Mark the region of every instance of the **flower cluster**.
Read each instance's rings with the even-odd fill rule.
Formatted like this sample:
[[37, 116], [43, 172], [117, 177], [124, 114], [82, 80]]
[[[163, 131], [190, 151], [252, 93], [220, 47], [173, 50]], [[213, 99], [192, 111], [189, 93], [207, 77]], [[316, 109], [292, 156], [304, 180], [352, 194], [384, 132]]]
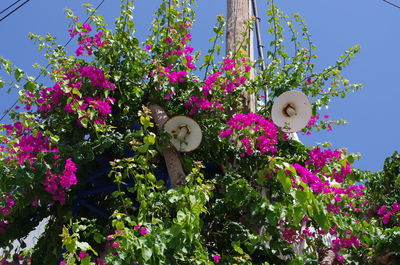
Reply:
[[[15, 123], [1, 126], [6, 130], [7, 137], [3, 140], [0, 146], [1, 156], [5, 156], [7, 163], [15, 165], [15, 164], [24, 165], [27, 160], [31, 166], [37, 159], [38, 153], [43, 152], [54, 153], [58, 153], [58, 149], [52, 148], [49, 139], [41, 132], [33, 132], [29, 127], [25, 127], [21, 122], [15, 122]], [[10, 137], [15, 138], [14, 143], [10, 146]]]
[[303, 241], [308, 239], [312, 239], [316, 237], [316, 232], [313, 226], [307, 226], [307, 222], [311, 220], [306, 216], [302, 218], [301, 223], [301, 227], [296, 229], [293, 227], [288, 226], [288, 221], [287, 223], [284, 219], [279, 220], [279, 226], [282, 238], [287, 242], [291, 244], [296, 243], [303, 242]]
[[237, 60], [229, 58], [225, 58], [221, 67], [220, 66], [220, 71], [210, 74], [204, 81], [201, 91], [200, 96], [191, 96], [189, 100], [184, 105], [185, 107], [190, 108], [189, 114], [192, 115], [196, 114], [200, 110], [220, 110], [224, 109], [222, 102], [239, 87], [247, 81], [246, 75], [251, 71], [251, 66], [248, 65], [245, 58]]
[[46, 178], [43, 184], [45, 186], [45, 190], [53, 195], [53, 200], [61, 203], [59, 204], [65, 204], [65, 190], [70, 188], [72, 186], [77, 184], [77, 179], [75, 174], [77, 170], [76, 164], [72, 160], [71, 158], [68, 158], [65, 163], [65, 167], [61, 175], [53, 174], [49, 169], [46, 173]]
[[[340, 201], [344, 195], [350, 197], [359, 197], [364, 195], [363, 190], [365, 189], [363, 185], [351, 185], [345, 188], [340, 187], [340, 188], [335, 187], [331, 185], [331, 183], [327, 180], [323, 180], [314, 174], [304, 167], [296, 163], [292, 165], [295, 169], [300, 178], [301, 181], [309, 185], [312, 191], [313, 191], [317, 194], [332, 194], [336, 201]], [[296, 180], [292, 179], [295, 181], [293, 185], [298, 186]]]
[[[68, 31], [70, 35], [70, 37], [74, 37], [77, 35], [79, 35], [78, 43], [79, 45], [77, 49], [75, 51], [75, 55], [78, 56], [84, 55], [85, 50], [87, 55], [92, 55], [93, 51], [93, 48], [103, 47], [107, 44], [106, 43], [103, 39], [104, 32], [99, 32], [92, 37], [89, 36], [89, 34], [92, 30], [91, 26], [89, 24], [85, 23], [81, 25], [77, 24], [71, 27]], [[76, 18], [74, 22], [78, 22]]]
[[[13, 256], [12, 254], [12, 256], [5, 252], [5, 253], [2, 254], [2, 257], [0, 257], [0, 264], [3, 265], [28, 265], [32, 264], [31, 257], [30, 255], [23, 255], [15, 253]], [[14, 261], [9, 261], [6, 259], [10, 258]]]
[[336, 259], [340, 262], [345, 262], [345, 258], [341, 255], [339, 255], [340, 250], [344, 248], [356, 247], [360, 247], [361, 243], [357, 235], [351, 235], [351, 231], [349, 230], [347, 231], [346, 232], [346, 237], [336, 237], [336, 238], [332, 240], [332, 249], [336, 254]]
[[[117, 229], [117, 230], [114, 231], [114, 234], [106, 236], [107, 239], [106, 248], [107, 249], [111, 247], [113, 250], [112, 254], [115, 256], [118, 256], [118, 250], [120, 247], [121, 242], [117, 240], [116, 239], [120, 236], [125, 236], [125, 232]], [[138, 224], [133, 227], [133, 230], [138, 232], [141, 236], [144, 236], [148, 234], [149, 232], [146, 226], [140, 225]], [[99, 264], [103, 264], [107, 265], [104, 263], [100, 263], [96, 260], [98, 263]]]
[[315, 148], [309, 151], [310, 160], [309, 158], [305, 163], [307, 165], [313, 165], [314, 167], [314, 172], [317, 173], [321, 171], [325, 165], [331, 162], [336, 158], [336, 159], [340, 159], [341, 157], [341, 152], [337, 150], [333, 151], [330, 149], [325, 150], [321, 151], [322, 150], [318, 147]]
[[149, 233], [147, 228], [144, 226], [142, 226], [138, 224], [134, 226], [134, 230], [139, 230], [140, 235], [144, 236], [145, 235]]
[[167, 77], [169, 82], [172, 83], [178, 83], [176, 82], [182, 83], [186, 80], [185, 79], [184, 77], [188, 75], [187, 71], [183, 70], [184, 71], [173, 71], [173, 65], [169, 65], [165, 67], [159, 67], [158, 66], [157, 71], [160, 76], [164, 76]]
[[[25, 165], [25, 163], [29, 163], [31, 170], [35, 171], [36, 169], [33, 164], [39, 159], [39, 153], [44, 153], [55, 154], [48, 160], [53, 166], [57, 166], [61, 162], [61, 157], [58, 149], [56, 145], [50, 143], [49, 137], [45, 136], [42, 131], [35, 131], [30, 128], [25, 126], [20, 122], [16, 122], [12, 124], [4, 125], [2, 128], [6, 130], [6, 136], [3, 141], [4, 146], [0, 146], [1, 156], [4, 156], [6, 163], [12, 165]], [[53, 174], [49, 169], [46, 173], [45, 181], [43, 184], [46, 191], [53, 195], [53, 199], [60, 202], [62, 205], [65, 201], [65, 189], [69, 189], [73, 185], [77, 183], [75, 173], [77, 170], [75, 163], [70, 158], [65, 161], [64, 171], [59, 175]], [[10, 214], [11, 208], [15, 203], [7, 194], [3, 199], [5, 202], [5, 207], [0, 207], [0, 209], [4, 216]], [[37, 200], [31, 204], [37, 204]]]
[[343, 125], [347, 123], [346, 121], [342, 119], [336, 120], [327, 120], [329, 119], [329, 115], [323, 115], [322, 119], [319, 115], [315, 115], [317, 116], [312, 116], [308, 122], [308, 123], [305, 128], [302, 129], [303, 135], [311, 135], [313, 129], [315, 129], [318, 131], [323, 130], [328, 131], [328, 132], [333, 130], [333, 126], [336, 125]]
[[[162, 45], [166, 45], [164, 53], [162, 54], [160, 58], [156, 57], [153, 63], [155, 67], [155, 71], [149, 74], [158, 82], [168, 82], [172, 84], [176, 84], [185, 82], [185, 78], [188, 76], [188, 72], [196, 68], [197, 67], [193, 64], [194, 60], [193, 55], [194, 49], [189, 44], [192, 38], [190, 32], [191, 24], [178, 24], [169, 26], [166, 36], [162, 41]], [[165, 97], [168, 101], [175, 93], [172, 87], [169, 87]], [[151, 53], [155, 48], [150, 45], [146, 45], [145, 49]], [[182, 64], [176, 64], [179, 60]], [[158, 87], [156, 89], [160, 90], [162, 88]]]
[[[49, 113], [61, 108], [69, 113], [78, 114], [79, 118], [78, 122], [81, 123], [82, 119], [95, 119], [94, 122], [100, 124], [104, 124], [108, 115], [111, 113], [111, 106], [115, 101], [115, 99], [107, 96], [94, 96], [96, 97], [88, 96], [85, 97], [81, 94], [89, 94], [88, 85], [92, 88], [100, 88], [103, 90], [115, 90], [114, 84], [108, 81], [105, 76], [103, 71], [93, 66], [84, 66], [77, 68], [73, 68], [71, 72], [66, 73], [63, 78], [64, 82], [57, 82], [54, 86], [43, 89], [39, 92], [39, 97], [37, 100], [38, 110], [42, 112], [46, 115]], [[62, 88], [63, 83], [66, 83], [66, 88]]]
[[240, 156], [251, 155], [257, 150], [260, 154], [271, 153], [276, 153], [277, 151], [276, 146], [278, 142], [278, 130], [274, 124], [270, 121], [257, 114], [249, 113], [247, 114], [235, 114], [226, 124], [230, 127], [221, 132], [220, 135], [221, 138], [225, 138], [232, 135], [238, 136], [239, 141], [241, 142], [244, 147], [244, 151]]
[[[400, 213], [400, 203], [396, 203], [398, 202], [395, 203], [394, 202], [390, 208], [386, 206], [381, 206], [379, 210], [377, 212], [378, 215], [382, 216], [382, 223], [386, 225], [390, 222], [392, 216], [394, 216], [398, 213]], [[400, 214], [399, 215], [400, 217]]]
[[[304, 164], [313, 166], [313, 172], [316, 173], [323, 171], [324, 166], [328, 164], [341, 159], [342, 152], [337, 150], [332, 151], [331, 149], [323, 150], [317, 147], [309, 151], [310, 158]], [[352, 173], [352, 171], [349, 163], [347, 161], [346, 165], [342, 166], [340, 171], [335, 169], [331, 174], [323, 174], [327, 177], [332, 177], [337, 183], [342, 183], [347, 175]]]
[[[3, 215], [4, 217], [9, 215], [11, 213], [11, 209], [15, 204], [15, 202], [8, 194], [4, 196], [0, 199], [0, 211]], [[4, 206], [1, 206], [2, 205]]]

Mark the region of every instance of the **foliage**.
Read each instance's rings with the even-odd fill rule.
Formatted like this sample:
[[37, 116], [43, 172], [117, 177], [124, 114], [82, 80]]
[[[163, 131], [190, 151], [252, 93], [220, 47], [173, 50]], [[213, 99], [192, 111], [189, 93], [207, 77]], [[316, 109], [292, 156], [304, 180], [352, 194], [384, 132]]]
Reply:
[[[2, 70], [15, 77], [20, 96], [18, 108], [10, 111], [11, 123], [2, 125], [0, 164], [0, 245], [4, 251], [3, 264], [19, 258], [19, 264], [318, 264], [327, 248], [335, 252], [336, 263], [363, 264], [374, 263], [374, 258], [390, 252], [394, 259], [399, 253], [399, 176], [400, 160], [397, 152], [386, 161], [383, 171], [373, 174], [356, 169], [351, 166], [358, 155], [348, 153], [346, 149], [332, 150], [327, 146], [306, 147], [269, 121], [272, 102], [285, 91], [300, 89], [312, 99], [314, 116], [305, 131], [327, 129], [344, 121], [318, 121], [320, 108], [328, 106], [331, 97], [341, 97], [360, 88], [343, 77], [341, 72], [359, 50], [358, 46], [351, 47], [335, 64], [318, 72], [314, 71], [315, 48], [303, 20], [298, 15], [286, 16], [270, 0], [267, 12], [271, 36], [266, 69], [251, 80], [251, 73], [260, 62], [252, 62], [244, 52], [246, 40], [218, 63], [215, 58], [221, 51], [220, 43], [226, 20], [218, 15], [209, 51], [200, 63], [200, 53], [190, 46], [190, 30], [194, 21], [193, 0], [163, 0], [152, 24], [152, 33], [142, 45], [135, 36], [133, 2], [122, 0], [120, 15], [112, 31], [99, 15], [93, 14], [94, 8], [86, 6], [91, 23], [81, 23], [71, 10], [66, 11], [72, 25], [67, 32], [78, 41], [74, 56], [67, 53], [50, 34], [43, 37], [34, 34], [30, 36], [44, 53], [52, 69], [41, 68], [53, 83], [49, 86], [39, 83], [4, 58], [0, 58]], [[169, 145], [170, 136], [155, 126], [148, 104], [159, 104], [171, 115], [186, 115], [196, 120], [203, 130], [203, 141], [198, 150], [182, 155], [182, 162], [186, 175], [185, 184], [173, 189], [169, 187], [162, 150]], [[10, 243], [25, 237], [42, 219], [47, 221], [46, 229], [33, 249], [19, 253]], [[256, 113], [241, 113], [243, 92], [257, 92], [258, 105]]]

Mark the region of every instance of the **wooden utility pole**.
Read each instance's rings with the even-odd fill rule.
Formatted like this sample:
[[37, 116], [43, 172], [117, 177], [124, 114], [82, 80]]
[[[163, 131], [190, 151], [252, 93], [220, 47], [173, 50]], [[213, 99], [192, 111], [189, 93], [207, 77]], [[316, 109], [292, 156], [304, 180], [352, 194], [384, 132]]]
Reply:
[[[248, 38], [250, 40], [249, 43], [244, 43], [246, 48], [247, 53], [250, 59], [253, 60], [252, 48], [253, 46], [251, 35], [248, 25], [250, 18], [250, 0], [227, 0], [227, 20], [226, 43], [226, 52], [227, 56], [231, 53], [235, 53], [238, 48], [239, 44], [243, 43], [244, 40]], [[256, 108], [255, 95], [245, 92], [243, 94], [243, 98], [244, 112], [255, 112]]]

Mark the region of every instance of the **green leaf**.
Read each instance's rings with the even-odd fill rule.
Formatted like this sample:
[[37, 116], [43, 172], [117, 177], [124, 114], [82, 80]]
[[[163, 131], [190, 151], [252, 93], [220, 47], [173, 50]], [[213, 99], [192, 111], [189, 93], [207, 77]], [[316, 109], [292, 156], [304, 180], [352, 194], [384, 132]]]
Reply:
[[308, 193], [300, 190], [297, 190], [295, 194], [297, 200], [303, 205], [307, 202], [307, 198], [308, 198], [307, 194]]
[[325, 215], [323, 211], [320, 211], [314, 208], [313, 215], [318, 225], [324, 229], [325, 230], [327, 230], [329, 228], [328, 224], [328, 220], [326, 215]]
[[147, 153], [147, 152], [149, 148], [149, 144], [144, 144], [137, 148], [137, 151], [140, 153]]
[[210, 63], [214, 60], [214, 56], [208, 54], [208, 56], [207, 54], [204, 58], [204, 62], [207, 64]]
[[80, 91], [75, 87], [72, 89], [72, 94], [79, 96], [81, 99], [82, 97], [82, 95]]
[[151, 260], [150, 259], [152, 255], [152, 249], [151, 249], [148, 247], [144, 247], [142, 250], [142, 256], [145, 261]]
[[177, 214], [177, 218], [178, 222], [182, 222], [186, 217], [186, 214], [184, 212], [180, 211], [178, 211]]
[[86, 250], [91, 249], [90, 245], [86, 242], [76, 242], [76, 244], [77, 248], [78, 248], [83, 251], [88, 251]]
[[76, 246], [76, 239], [71, 240], [69, 243], [68, 242], [65, 246], [68, 252], [75, 252]]
[[302, 218], [304, 217], [303, 207], [300, 206], [300, 205], [296, 205], [298, 206], [295, 206], [293, 210], [294, 210], [293, 221], [294, 226], [297, 226]]
[[95, 233], [93, 237], [96, 242], [100, 244], [103, 240], [104, 238], [104, 236], [103, 235], [99, 233]]
[[151, 135], [144, 137], [144, 143], [147, 144], [151, 145], [155, 144], [155, 139], [154, 135]]
[[14, 76], [17, 82], [21, 82], [20, 81], [22, 78], [24, 74], [24, 71], [16, 67], [14, 70]]
[[218, 55], [219, 55], [221, 50], [221, 46], [217, 44], [216, 43], [215, 48]]
[[82, 118], [80, 121], [80, 122], [84, 128], [87, 128], [88, 122], [89, 124], [89, 119], [87, 118]]
[[231, 245], [236, 252], [242, 255], [244, 254], [244, 252], [242, 248], [240, 246], [240, 241], [235, 241], [231, 243]]
[[283, 170], [279, 170], [278, 173], [278, 179], [281, 183], [285, 192], [288, 193], [290, 192], [292, 183], [290, 178], [287, 176]]
[[89, 256], [85, 257], [83, 260], [82, 259], [80, 264], [83, 265], [89, 265], [90, 263], [91, 256]]
[[146, 128], [151, 127], [150, 117], [146, 116], [141, 116], [140, 118], [140, 122], [144, 127], [144, 129], [148, 129]]
[[31, 91], [35, 89], [37, 86], [37, 84], [36, 83], [32, 81], [28, 81], [24, 86], [24, 89], [27, 90]]

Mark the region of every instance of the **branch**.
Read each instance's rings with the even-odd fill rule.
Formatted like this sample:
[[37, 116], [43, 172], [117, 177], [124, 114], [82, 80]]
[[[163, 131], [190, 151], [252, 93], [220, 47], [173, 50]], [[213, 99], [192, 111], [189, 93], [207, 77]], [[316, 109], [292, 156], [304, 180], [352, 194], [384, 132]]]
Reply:
[[335, 253], [333, 250], [324, 248], [320, 248], [318, 249], [319, 257], [319, 264], [322, 265], [331, 265], [334, 263], [336, 254]]
[[393, 3], [387, 0], [382, 0], [385, 2], [391, 5], [400, 9], [400, 6]]
[[[168, 173], [171, 179], [171, 183], [173, 188], [175, 188], [183, 184], [185, 179], [185, 174], [182, 166], [180, 157], [178, 152], [173, 147], [170, 146], [163, 148], [162, 153], [164, 157], [167, 168]], [[148, 107], [151, 111], [153, 119], [156, 123], [159, 129], [162, 129], [165, 122], [169, 119], [165, 111], [159, 106], [155, 104], [153, 104]]]

